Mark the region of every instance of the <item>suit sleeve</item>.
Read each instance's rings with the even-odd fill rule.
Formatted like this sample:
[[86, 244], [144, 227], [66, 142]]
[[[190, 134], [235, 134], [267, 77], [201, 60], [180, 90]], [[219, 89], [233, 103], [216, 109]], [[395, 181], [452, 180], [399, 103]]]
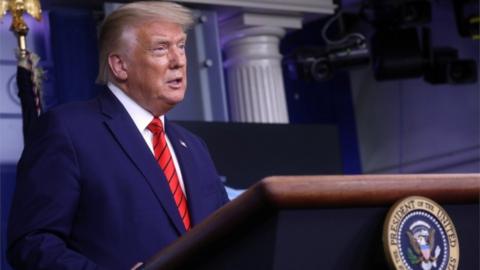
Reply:
[[8, 227], [8, 247], [7, 256], [11, 265], [16, 269], [99, 269], [96, 265], [87, 258], [72, 249], [69, 239], [81, 190], [80, 175], [74, 149], [65, 125], [52, 113], [48, 113], [43, 116], [34, 129], [23, 153], [17, 169], [17, 180]]

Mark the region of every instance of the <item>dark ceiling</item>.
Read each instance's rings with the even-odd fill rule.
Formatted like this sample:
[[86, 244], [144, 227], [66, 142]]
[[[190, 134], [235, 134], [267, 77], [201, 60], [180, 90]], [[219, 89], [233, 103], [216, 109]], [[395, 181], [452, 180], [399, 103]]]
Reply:
[[[42, 9], [46, 10], [50, 9], [54, 7], [73, 7], [77, 8], [96, 9], [101, 10], [104, 2], [110, 2], [112, 1], [96, 0], [41, 0]], [[131, 1], [125, 0], [115, 0], [114, 2], [129, 2]]]
[[[68, 7], [81, 8], [99, 10], [103, 10], [103, 3], [108, 2], [122, 3], [133, 2], [133, 0], [40, 0], [42, 5], [42, 9], [46, 10], [50, 9], [54, 7]], [[199, 4], [183, 3], [185, 5], [192, 8], [199, 6], [203, 6], [204, 8], [208, 5], [203, 4]]]

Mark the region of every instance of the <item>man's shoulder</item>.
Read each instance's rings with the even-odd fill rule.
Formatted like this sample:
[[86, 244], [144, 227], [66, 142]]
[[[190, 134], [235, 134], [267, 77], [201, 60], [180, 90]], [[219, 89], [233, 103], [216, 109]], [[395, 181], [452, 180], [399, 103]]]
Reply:
[[60, 115], [65, 117], [77, 115], [83, 115], [86, 113], [98, 113], [98, 102], [96, 98], [92, 99], [83, 101], [76, 101], [58, 105], [49, 110], [48, 113], [56, 115]]
[[39, 120], [34, 123], [33, 132], [48, 132], [48, 128], [55, 130], [59, 128], [64, 129], [62, 128], [68, 127], [68, 129], [84, 128], [88, 128], [88, 125], [98, 122], [94, 119], [101, 119], [99, 114], [98, 103], [95, 98], [90, 100], [71, 102], [55, 106], [51, 108], [40, 116]]
[[100, 113], [98, 98], [94, 98], [87, 100], [70, 102], [58, 105], [50, 109], [41, 116], [41, 118], [46, 118], [55, 119], [63, 121], [67, 123], [72, 122], [83, 122], [83, 120], [88, 120], [94, 118], [98, 118]]

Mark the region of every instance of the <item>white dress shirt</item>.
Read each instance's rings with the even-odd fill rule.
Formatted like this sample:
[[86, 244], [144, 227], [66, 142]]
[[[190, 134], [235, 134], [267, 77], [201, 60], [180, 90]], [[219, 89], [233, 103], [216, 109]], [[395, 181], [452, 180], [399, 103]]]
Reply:
[[[154, 156], [154, 151], [152, 142], [152, 138], [153, 134], [147, 127], [154, 117], [153, 115], [138, 104], [127, 95], [119, 88], [111, 82], [108, 82], [108, 87], [110, 90], [121, 103], [127, 111], [130, 116], [135, 124], [137, 128], [142, 135], [145, 141]], [[180, 185], [185, 195], [185, 189], [182, 175], [175, 152], [166, 133], [164, 122], [164, 115], [159, 117], [163, 125], [164, 131], [165, 131], [166, 141], [170, 151], [179, 180]]]

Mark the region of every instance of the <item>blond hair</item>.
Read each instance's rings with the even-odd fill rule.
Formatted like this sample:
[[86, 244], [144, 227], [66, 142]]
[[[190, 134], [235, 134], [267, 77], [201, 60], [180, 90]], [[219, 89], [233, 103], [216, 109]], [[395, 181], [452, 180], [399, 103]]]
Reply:
[[100, 84], [106, 84], [108, 81], [108, 57], [111, 52], [124, 46], [122, 39], [123, 34], [130, 28], [142, 23], [153, 20], [158, 21], [162, 21], [179, 24], [185, 31], [193, 25], [193, 16], [190, 10], [178, 4], [170, 2], [161, 2], [157, 1], [153, 2], [143, 1], [145, 2], [135, 2], [124, 5], [114, 11], [106, 17], [100, 29], [99, 38], [99, 72], [96, 82]]

